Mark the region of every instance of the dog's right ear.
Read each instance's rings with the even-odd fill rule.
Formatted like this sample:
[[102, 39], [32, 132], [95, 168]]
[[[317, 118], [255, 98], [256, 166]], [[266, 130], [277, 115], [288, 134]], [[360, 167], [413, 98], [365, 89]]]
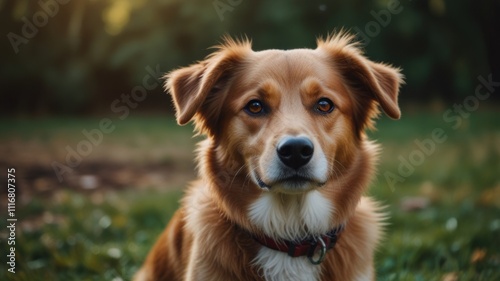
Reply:
[[190, 121], [202, 103], [208, 91], [200, 91], [201, 81], [207, 69], [207, 62], [204, 61], [199, 63], [183, 68], [171, 72], [165, 76], [166, 79], [165, 88], [172, 96], [176, 112], [176, 118], [179, 125], [184, 125]]
[[216, 130], [223, 101], [227, 95], [230, 82], [233, 75], [241, 65], [248, 54], [251, 50], [250, 41], [245, 41], [241, 42], [233, 40], [229, 38], [225, 38], [225, 43], [218, 47], [218, 51], [208, 56], [205, 60], [193, 65], [173, 71], [165, 76], [166, 79], [165, 88], [172, 96], [176, 112], [176, 117], [178, 124], [183, 125], [194, 119], [194, 121], [197, 129], [202, 133], [212, 133]]

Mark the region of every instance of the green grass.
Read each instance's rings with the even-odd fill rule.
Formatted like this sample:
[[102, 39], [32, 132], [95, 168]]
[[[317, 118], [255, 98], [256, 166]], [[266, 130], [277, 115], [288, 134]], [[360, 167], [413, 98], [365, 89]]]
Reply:
[[[371, 136], [380, 142], [383, 146], [378, 176], [369, 193], [387, 205], [390, 216], [387, 236], [378, 254], [377, 271], [380, 280], [442, 280], [445, 275], [456, 275], [459, 280], [500, 280], [500, 126], [497, 121], [498, 114], [493, 112], [476, 112], [460, 127], [455, 130], [438, 115], [427, 115], [419, 114], [406, 117], [396, 122], [384, 119], [379, 122], [379, 131]], [[400, 155], [407, 159], [411, 152], [418, 149], [414, 141], [428, 139], [435, 128], [443, 129], [448, 138], [443, 144], [436, 144], [435, 152], [425, 157], [423, 164], [415, 167], [415, 171], [401, 183], [397, 183], [392, 190], [388, 185], [383, 175], [387, 171], [397, 173], [400, 161], [396, 158]], [[422, 210], [411, 212], [401, 212], [401, 199], [406, 197], [424, 197], [430, 201], [430, 205]], [[473, 257], [480, 257], [481, 253], [485, 253], [484, 257], [473, 261]]]
[[[104, 203], [94, 203], [90, 198], [74, 192], [62, 191], [57, 194], [56, 199], [49, 202], [37, 199], [18, 211], [18, 218], [25, 223], [30, 220], [33, 228], [17, 232], [16, 243], [17, 259], [16, 274], [7, 274], [7, 280], [113, 280], [118, 277], [127, 281], [138, 268], [150, 247], [177, 207], [181, 192], [173, 192], [162, 194], [154, 193], [140, 193], [129, 191], [104, 194]], [[6, 274], [6, 267], [2, 265], [2, 274]], [[43, 223], [42, 227], [37, 227], [36, 223]]]
[[[380, 119], [377, 131], [369, 134], [383, 146], [377, 176], [372, 185], [369, 194], [385, 204], [389, 215], [386, 237], [377, 254], [377, 280], [500, 280], [500, 126], [497, 112], [474, 112], [464, 125], [455, 130], [437, 114], [409, 114], [399, 121]], [[171, 186], [162, 191], [158, 189], [135, 190], [133, 186], [121, 190], [108, 189], [91, 192], [65, 188], [64, 183], [49, 196], [34, 196], [27, 202], [19, 202], [17, 206], [18, 227], [16, 245], [16, 274], [7, 273], [6, 262], [0, 263], [0, 280], [129, 280], [139, 266], [178, 205], [182, 192], [177, 190], [182, 186]], [[107, 161], [113, 161], [115, 147], [130, 151], [129, 158], [118, 160], [132, 163], [148, 161], [161, 161], [167, 157], [173, 157], [173, 161], [191, 161], [194, 142], [190, 127], [177, 127], [173, 121], [156, 117], [152, 118], [131, 118], [116, 123], [116, 131], [104, 137], [103, 144], [89, 157], [95, 160], [105, 153]], [[85, 128], [89, 130], [98, 126], [99, 119], [84, 120], [76, 119], [23, 121], [0, 120], [0, 144], [10, 144], [13, 140], [28, 144], [31, 139], [37, 139], [41, 148], [50, 147], [49, 151], [56, 151], [61, 143], [73, 145], [81, 139], [81, 130]], [[434, 128], [442, 128], [448, 137], [446, 142], [436, 145], [436, 150], [417, 166], [412, 174], [391, 188], [385, 180], [384, 172], [398, 173], [399, 155], [407, 159], [417, 147], [413, 141], [429, 138]], [[405, 198], [426, 198], [429, 203], [425, 208], [405, 212], [401, 206]], [[150, 150], [155, 151], [155, 157], [140, 158]], [[1, 210], [0, 220], [6, 222], [5, 211]], [[2, 242], [2, 255], [5, 259], [6, 244]]]

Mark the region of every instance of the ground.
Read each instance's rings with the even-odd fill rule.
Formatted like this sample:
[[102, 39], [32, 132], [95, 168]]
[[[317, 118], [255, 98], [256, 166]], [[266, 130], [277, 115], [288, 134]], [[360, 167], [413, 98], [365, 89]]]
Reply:
[[[0, 280], [129, 280], [140, 265], [148, 251], [176, 208], [186, 182], [195, 177], [192, 151], [198, 138], [192, 138], [192, 127], [179, 127], [169, 117], [131, 117], [112, 122], [113, 132], [96, 131], [103, 118], [83, 119], [0, 120], [0, 181], [7, 185], [7, 168], [16, 168], [16, 261], [15, 274], [9, 273], [6, 261], [0, 264]], [[378, 131], [370, 133], [371, 138], [382, 144], [381, 161], [369, 194], [385, 204], [389, 215], [386, 237], [377, 254], [377, 280], [500, 280], [500, 163], [500, 125], [495, 110], [473, 113], [454, 129], [455, 123], [447, 123], [442, 115], [408, 110], [400, 121], [383, 118], [378, 122]], [[0, 221], [7, 222], [6, 188], [3, 188], [0, 206]], [[60, 183], [53, 168], [54, 161], [68, 168]], [[10, 248], [4, 243], [9, 235], [4, 227], [0, 233], [3, 258]], [[435, 130], [439, 131], [440, 138], [432, 138]]]

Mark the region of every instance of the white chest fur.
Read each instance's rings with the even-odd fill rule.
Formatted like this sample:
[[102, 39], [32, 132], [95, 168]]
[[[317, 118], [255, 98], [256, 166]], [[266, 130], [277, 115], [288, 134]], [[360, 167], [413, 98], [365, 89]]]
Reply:
[[[257, 226], [261, 228], [266, 235], [275, 239], [284, 239], [288, 240], [301, 239], [313, 235], [319, 235], [328, 232], [332, 227], [332, 223], [331, 219], [334, 209], [330, 201], [323, 197], [319, 191], [312, 191], [304, 195], [280, 195], [269, 192], [262, 195], [257, 201], [250, 205], [249, 212], [250, 220]], [[254, 261], [261, 269], [265, 279], [269, 281], [290, 280], [318, 280], [320, 273], [319, 266], [311, 264], [306, 257], [290, 257], [285, 253], [262, 247]]]
[[260, 268], [265, 280], [270, 281], [304, 281], [302, 280], [313, 281], [318, 280], [320, 273], [320, 266], [311, 264], [307, 258], [308, 257], [290, 257], [285, 253], [274, 250], [264, 247], [262, 247], [254, 261]]

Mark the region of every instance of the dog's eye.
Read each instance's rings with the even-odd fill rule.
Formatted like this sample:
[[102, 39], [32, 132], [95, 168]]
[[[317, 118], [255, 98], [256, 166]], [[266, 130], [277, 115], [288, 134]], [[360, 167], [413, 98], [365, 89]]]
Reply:
[[262, 102], [258, 100], [250, 100], [252, 101], [248, 102], [244, 108], [244, 109], [248, 114], [253, 115], [259, 115], [263, 113], [264, 113], [264, 107]]
[[320, 99], [319, 99], [315, 106], [315, 110], [320, 113], [322, 114], [326, 114], [332, 112], [335, 106], [331, 100], [326, 98], [322, 98]]

